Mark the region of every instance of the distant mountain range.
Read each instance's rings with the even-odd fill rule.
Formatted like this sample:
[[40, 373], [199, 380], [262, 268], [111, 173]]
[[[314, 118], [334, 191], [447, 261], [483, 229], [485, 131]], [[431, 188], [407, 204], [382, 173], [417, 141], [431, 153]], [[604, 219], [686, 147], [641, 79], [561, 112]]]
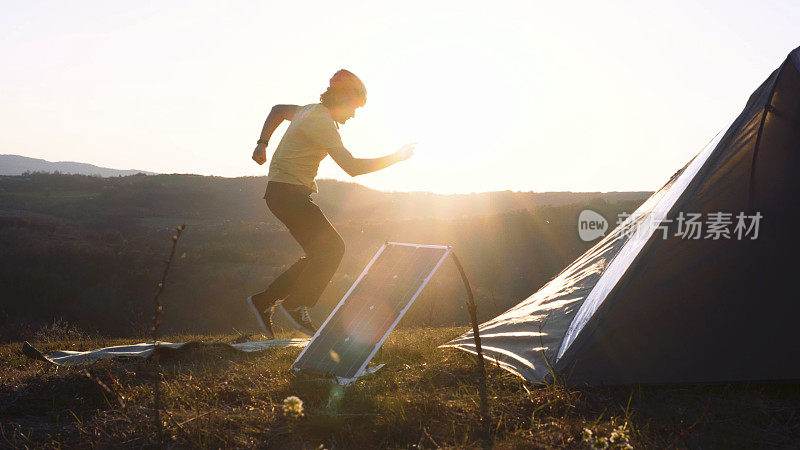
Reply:
[[[58, 172], [63, 174], [34, 176], [23, 179], [12, 178], [0, 179], [0, 216], [10, 211], [49, 214], [63, 218], [81, 210], [79, 217], [86, 217], [85, 207], [99, 208], [95, 215], [137, 218], [151, 217], [218, 220], [271, 221], [273, 216], [268, 214], [262, 199], [267, 181], [266, 177], [247, 177], [231, 178], [182, 174], [154, 174], [142, 171], [109, 169], [77, 162], [52, 162], [15, 155], [0, 155], [0, 175], [21, 175], [25, 172]], [[452, 219], [579, 204], [601, 208], [610, 203], [632, 210], [653, 193], [644, 191], [622, 192], [524, 192], [502, 191], [461, 194], [439, 194], [427, 192], [387, 192], [370, 189], [356, 183], [322, 179], [318, 181], [321, 189], [315, 200], [331, 220], [358, 223], [382, 221], [411, 220], [426, 218]], [[88, 178], [84, 175], [99, 175], [104, 178]], [[52, 210], [61, 207], [67, 208], [60, 212]], [[132, 176], [139, 172], [150, 176]], [[19, 197], [15, 193], [28, 193]]]
[[139, 173], [150, 175], [154, 175], [156, 173], [140, 170], [124, 170], [101, 167], [85, 163], [66, 161], [52, 162], [41, 159], [33, 158], [18, 155], [4, 154], [0, 156], [0, 175], [21, 175], [26, 172], [44, 172], [51, 173], [58, 172], [66, 174], [94, 175], [105, 177], [133, 175]]

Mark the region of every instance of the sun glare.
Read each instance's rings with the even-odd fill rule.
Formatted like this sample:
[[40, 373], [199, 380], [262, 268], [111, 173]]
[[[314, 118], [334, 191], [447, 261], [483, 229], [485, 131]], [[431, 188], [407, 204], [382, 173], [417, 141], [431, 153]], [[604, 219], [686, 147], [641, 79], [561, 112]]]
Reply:
[[[369, 187], [386, 190], [429, 190], [444, 193], [496, 190], [616, 190], [653, 189], [697, 151], [747, 99], [741, 97], [797, 42], [791, 14], [768, 10], [761, 19], [773, 32], [768, 43], [751, 27], [739, 27], [736, 19], [687, 2], [654, 5], [637, 2], [581, 5], [501, 1], [492, 3], [410, 1], [390, 8], [381, 2], [293, 4], [267, 3], [242, 9], [203, 3], [191, 9], [105, 4], [100, 7], [52, 8], [40, 28], [32, 28], [33, 6], [12, 11], [0, 51], [11, 63], [1, 79], [9, 88], [0, 94], [5, 110], [0, 112], [2, 144], [11, 152], [53, 161], [72, 160], [110, 167], [223, 176], [266, 175], [266, 167], [254, 165], [249, 156], [266, 114], [274, 103], [315, 103], [335, 69], [349, 68], [366, 82], [369, 101], [341, 130], [345, 143], [357, 157], [381, 156], [409, 142], [418, 142], [416, 157], [378, 175], [368, 175], [355, 180]], [[321, 178], [349, 179], [330, 160], [319, 169]], [[127, 24], [122, 28], [108, 27], [108, 14]], [[274, 150], [285, 126], [276, 131], [269, 150]]]

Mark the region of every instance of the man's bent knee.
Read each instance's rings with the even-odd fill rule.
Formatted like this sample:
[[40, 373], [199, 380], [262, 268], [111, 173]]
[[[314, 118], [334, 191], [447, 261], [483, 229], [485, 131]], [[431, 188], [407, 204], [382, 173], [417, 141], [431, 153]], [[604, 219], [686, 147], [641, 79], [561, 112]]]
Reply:
[[321, 257], [328, 259], [339, 261], [342, 259], [345, 251], [345, 244], [339, 233], [333, 233], [320, 238], [317, 242], [312, 251], [308, 256]]

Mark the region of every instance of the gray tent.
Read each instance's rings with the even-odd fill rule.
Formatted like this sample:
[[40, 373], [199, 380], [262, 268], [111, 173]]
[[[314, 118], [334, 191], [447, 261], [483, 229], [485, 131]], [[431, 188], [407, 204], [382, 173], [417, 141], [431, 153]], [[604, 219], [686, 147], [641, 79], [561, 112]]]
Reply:
[[[484, 353], [489, 360], [530, 381], [549, 380], [553, 374], [572, 383], [607, 384], [800, 379], [800, 299], [797, 284], [800, 194], [800, 47], [783, 62], [751, 96], [740, 115], [630, 217], [530, 297], [504, 313], [480, 326]], [[447, 344], [474, 353], [471, 332]], [[700, 237], [695, 238], [699, 221]]]

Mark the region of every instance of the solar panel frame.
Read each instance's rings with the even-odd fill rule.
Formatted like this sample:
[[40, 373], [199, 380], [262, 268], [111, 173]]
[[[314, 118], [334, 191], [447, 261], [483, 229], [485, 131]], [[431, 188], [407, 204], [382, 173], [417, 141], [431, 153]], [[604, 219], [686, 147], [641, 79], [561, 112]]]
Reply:
[[326, 329], [330, 322], [344, 305], [373, 266], [390, 246], [401, 246], [419, 248], [439, 249], [443, 251], [432, 267], [421, 281], [411, 297], [397, 313], [396, 316], [383, 335], [373, 346], [369, 354], [363, 361], [353, 377], [334, 376], [340, 384], [347, 385], [367, 373], [367, 366], [371, 360], [400, 321], [452, 250], [451, 246], [402, 243], [398, 242], [386, 242], [379, 249], [334, 309], [319, 328], [309, 343], [302, 351], [291, 367], [296, 371], [304, 370], [297, 365], [302, 361], [308, 350]]

